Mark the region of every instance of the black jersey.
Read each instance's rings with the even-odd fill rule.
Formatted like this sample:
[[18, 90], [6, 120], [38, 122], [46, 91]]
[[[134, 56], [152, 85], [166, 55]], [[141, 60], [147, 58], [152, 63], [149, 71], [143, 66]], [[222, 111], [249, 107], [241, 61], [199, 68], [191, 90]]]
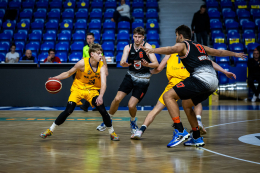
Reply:
[[[128, 59], [128, 63], [132, 64], [133, 65], [129, 66], [129, 71], [132, 73], [145, 75], [143, 74], [149, 74], [150, 76], [150, 68], [148, 67], [142, 66], [141, 61], [141, 59], [145, 59], [149, 64], [150, 62], [150, 58], [149, 60], [148, 56], [144, 50], [140, 48], [137, 52], [135, 49], [133, 44], [129, 44], [130, 49]], [[145, 46], [146, 42], [144, 42], [143, 46]]]
[[184, 41], [185, 45], [186, 45], [187, 49], [186, 55], [181, 57], [180, 55], [180, 58], [183, 64], [191, 75], [192, 76], [200, 80], [200, 81], [204, 86], [204, 88], [206, 88], [210, 91], [215, 91], [218, 85], [218, 80], [217, 78], [215, 69], [213, 67], [212, 63], [209, 58], [203, 46], [202, 45], [192, 41]]
[[210, 73], [216, 75], [216, 73], [214, 69], [211, 61], [202, 45], [192, 41], [184, 41], [185, 45], [186, 45], [187, 49], [186, 55], [181, 57], [180, 55], [180, 58], [183, 64], [186, 68], [188, 72], [192, 75], [202, 73]]

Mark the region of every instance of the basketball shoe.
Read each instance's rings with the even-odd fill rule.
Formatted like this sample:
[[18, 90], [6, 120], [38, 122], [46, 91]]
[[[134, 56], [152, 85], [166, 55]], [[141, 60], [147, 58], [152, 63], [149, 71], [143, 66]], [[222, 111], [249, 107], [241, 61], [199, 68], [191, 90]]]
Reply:
[[96, 129], [99, 131], [105, 131], [106, 130], [106, 126], [103, 121]]
[[257, 99], [257, 97], [254, 93], [252, 100], [251, 98], [251, 102], [255, 102]]
[[206, 135], [207, 131], [205, 129], [201, 121], [198, 121], [199, 128], [201, 136], [202, 135]]
[[130, 119], [130, 126], [131, 132], [133, 135], [136, 131], [137, 129], [138, 131], [138, 125], [137, 127], [136, 120], [137, 122], [136, 117], [134, 121], [131, 121]]
[[46, 131], [41, 133], [40, 136], [41, 137], [45, 139], [46, 138], [48, 137], [46, 136], [52, 136], [53, 132], [48, 129]]
[[190, 146], [201, 147], [205, 145], [204, 140], [203, 142], [203, 137], [198, 137], [200, 138], [195, 139], [191, 136], [188, 140], [188, 142], [187, 140], [184, 144], [184, 146]]
[[110, 136], [112, 141], [119, 141], [120, 139], [114, 131]]
[[142, 131], [138, 129], [137, 129], [134, 134], [131, 135], [131, 139], [133, 139], [140, 140], [143, 133], [143, 131]]
[[185, 128], [181, 134], [178, 130], [179, 129], [175, 129], [173, 134], [173, 138], [167, 146], [169, 148], [176, 146], [182, 142], [186, 139], [188, 139], [190, 135], [186, 130]]

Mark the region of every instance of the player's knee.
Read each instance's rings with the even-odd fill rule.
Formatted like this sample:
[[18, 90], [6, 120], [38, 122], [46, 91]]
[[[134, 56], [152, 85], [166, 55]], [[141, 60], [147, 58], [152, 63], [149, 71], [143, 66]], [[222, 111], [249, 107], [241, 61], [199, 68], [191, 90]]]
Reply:
[[183, 100], [182, 103], [182, 107], [185, 109], [192, 109], [193, 104], [188, 100]]
[[132, 103], [128, 103], [129, 110], [130, 109], [135, 109], [136, 107], [136, 105]]
[[121, 101], [120, 97], [115, 97], [114, 99], [114, 103], [115, 102], [119, 104]]

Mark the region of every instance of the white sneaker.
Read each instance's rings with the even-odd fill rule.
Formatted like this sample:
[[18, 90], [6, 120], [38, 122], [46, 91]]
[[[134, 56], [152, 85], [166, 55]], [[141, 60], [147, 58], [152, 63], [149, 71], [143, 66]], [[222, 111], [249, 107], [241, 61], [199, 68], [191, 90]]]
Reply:
[[258, 96], [258, 99], [260, 99], [260, 93]]
[[137, 129], [133, 135], [132, 133], [131, 139], [133, 139], [140, 140], [142, 135], [143, 131], [142, 131], [138, 129], [138, 131]]
[[252, 97], [251, 102], [255, 102], [257, 100], [257, 96], [253, 95], [253, 99]]
[[106, 129], [106, 125], [102, 122], [96, 129], [99, 131], [105, 131]]
[[202, 135], [206, 135], [207, 131], [205, 130], [203, 125], [201, 121], [198, 121], [199, 128], [201, 136]]

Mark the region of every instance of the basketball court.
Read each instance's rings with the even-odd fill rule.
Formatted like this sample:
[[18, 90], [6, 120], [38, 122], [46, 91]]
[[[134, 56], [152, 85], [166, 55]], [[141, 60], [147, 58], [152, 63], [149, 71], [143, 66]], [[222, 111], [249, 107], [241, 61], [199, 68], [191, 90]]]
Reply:
[[[62, 108], [40, 107], [22, 108], [0, 107], [0, 128], [1, 132], [0, 145], [0, 172], [110, 172], [194, 172], [257, 172], [260, 168], [260, 106], [259, 102], [253, 103], [233, 100], [231, 101], [221, 101], [219, 106], [204, 107], [202, 121], [208, 133], [204, 137], [205, 146], [203, 148], [185, 147], [181, 144], [173, 148], [167, 148], [166, 146], [171, 140], [173, 131], [172, 124], [168, 111], [162, 111], [156, 118], [149, 128], [144, 133], [142, 140], [130, 140], [129, 114], [127, 110], [120, 110], [115, 114], [113, 124], [117, 134], [120, 136], [121, 141], [111, 141], [107, 131], [101, 132], [95, 130], [102, 120], [99, 113], [91, 111], [87, 113], [76, 109], [63, 125], [57, 128], [52, 136], [45, 139], [40, 138], [39, 134], [48, 128], [60, 113]], [[138, 121], [137, 123], [140, 127], [145, 117], [151, 108], [147, 107], [141, 107], [137, 113]], [[181, 117], [184, 125], [190, 131], [190, 126], [184, 113], [181, 109]]]

